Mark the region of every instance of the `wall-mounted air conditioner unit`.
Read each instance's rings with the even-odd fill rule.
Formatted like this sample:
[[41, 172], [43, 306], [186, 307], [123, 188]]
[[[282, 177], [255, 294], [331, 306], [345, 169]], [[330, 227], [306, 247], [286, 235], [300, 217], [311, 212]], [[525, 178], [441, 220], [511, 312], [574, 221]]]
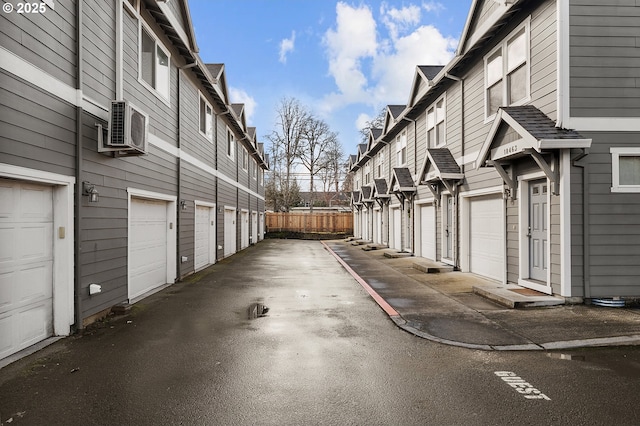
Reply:
[[108, 130], [106, 139], [99, 137], [98, 152], [112, 152], [121, 153], [126, 155], [137, 154], [144, 154], [147, 152], [148, 126], [148, 115], [127, 101], [112, 101], [110, 106], [109, 117]]

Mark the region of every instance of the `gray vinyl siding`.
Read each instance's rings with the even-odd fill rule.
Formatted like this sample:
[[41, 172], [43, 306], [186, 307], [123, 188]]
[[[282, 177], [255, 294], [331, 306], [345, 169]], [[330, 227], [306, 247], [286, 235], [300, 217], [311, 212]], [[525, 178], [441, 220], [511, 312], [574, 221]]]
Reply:
[[481, 27], [484, 22], [486, 22], [493, 13], [499, 6], [499, 4], [492, 0], [480, 0], [478, 6], [478, 10], [476, 18], [472, 24], [469, 29], [468, 37], [470, 37]]
[[530, 33], [530, 75], [531, 103], [552, 119], [556, 120], [557, 108], [557, 39], [556, 6], [554, 1], [547, 1], [534, 11], [531, 16]]
[[103, 105], [108, 106], [109, 101], [116, 98], [115, 91], [115, 20], [115, 2], [95, 0], [83, 6], [83, 24], [82, 28], [83, 34], [82, 46], [83, 74], [83, 94]]
[[1, 70], [0, 72], [0, 162], [70, 176], [75, 175], [75, 146], [76, 140], [75, 107]]
[[0, 16], [0, 32], [2, 40], [2, 46], [42, 70], [69, 86], [75, 87], [76, 77], [76, 17], [75, 0], [60, 0], [55, 2], [55, 10], [47, 8], [46, 12], [42, 14], [20, 14], [16, 12], [4, 13]]
[[[98, 203], [86, 203], [82, 210], [83, 227], [80, 233], [82, 252], [82, 274], [80, 286], [83, 297], [83, 317], [87, 317], [128, 299], [127, 282], [127, 244], [128, 232], [127, 223], [128, 213], [127, 209], [128, 187], [171, 195], [177, 195], [177, 159], [169, 154], [152, 147], [148, 155], [123, 158], [114, 158], [97, 153], [97, 134], [95, 126], [96, 118], [86, 113], [83, 117], [83, 168], [80, 180], [92, 182], [99, 188], [100, 198]], [[89, 297], [87, 289], [90, 283], [100, 283], [104, 289], [102, 293]]]
[[[161, 139], [174, 145], [177, 138], [177, 114], [150, 89], [141, 83], [138, 79], [138, 20], [133, 18], [127, 13], [123, 13], [123, 31], [124, 35], [123, 50], [124, 98], [130, 101], [149, 115], [149, 133], [156, 135]], [[171, 53], [169, 74], [170, 78], [170, 103], [175, 109], [177, 93], [177, 82], [178, 74], [175, 62], [178, 53], [168, 48], [170, 45], [164, 37], [158, 37], [159, 31], [156, 26], [147, 21], [164, 48]]]
[[506, 202], [506, 279], [508, 283], [518, 283], [519, 275], [520, 256], [519, 249], [519, 237], [520, 233], [519, 218], [519, 209], [517, 203]]
[[213, 140], [209, 139], [200, 132], [200, 113], [199, 109], [200, 103], [200, 93], [198, 89], [190, 78], [181, 72], [179, 73], [180, 83], [180, 149], [215, 169], [216, 160], [215, 117], [212, 117], [214, 128]]
[[640, 20], [640, 5], [634, 0], [622, 0], [606, 4], [592, 0], [571, 0], [570, 5], [570, 77], [571, 115], [577, 117], [640, 117]]
[[[588, 260], [588, 272], [590, 279], [590, 296], [595, 297], [640, 296], [637, 282], [640, 275], [640, 200], [640, 193], [611, 193], [612, 184], [611, 155], [609, 151], [610, 147], [640, 147], [640, 133], [592, 133], [584, 132], [584, 136], [594, 139], [589, 154], [586, 158], [588, 163], [588, 217], [587, 221], [590, 243]], [[576, 242], [580, 241], [575, 234]], [[581, 228], [575, 232], [582, 232]]]
[[176, 19], [180, 26], [182, 30], [186, 32], [186, 27], [181, 8], [179, 5], [182, 2], [176, 1], [169, 1], [165, 3], [171, 11], [173, 15]]
[[583, 225], [584, 221], [583, 206], [583, 169], [579, 167], [572, 167], [570, 176], [571, 194], [570, 210], [571, 218], [571, 227], [570, 231], [571, 235], [571, 294], [575, 297], [584, 297], [584, 242], [585, 242]]

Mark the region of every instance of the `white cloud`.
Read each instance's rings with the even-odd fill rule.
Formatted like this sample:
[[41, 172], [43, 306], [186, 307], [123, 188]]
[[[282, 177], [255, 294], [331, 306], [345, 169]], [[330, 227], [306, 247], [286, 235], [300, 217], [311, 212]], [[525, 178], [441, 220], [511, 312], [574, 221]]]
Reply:
[[295, 45], [295, 38], [296, 36], [295, 31], [292, 31], [291, 38], [286, 38], [281, 41], [280, 44], [279, 61], [282, 63], [286, 63], [288, 53], [294, 51]]
[[369, 122], [370, 123], [373, 119], [373, 117], [368, 114], [364, 113], [360, 113], [362, 114], [359, 114], [355, 121], [355, 126], [357, 130], [359, 130], [365, 128]]
[[230, 87], [229, 90], [229, 96], [232, 103], [244, 104], [245, 117], [248, 125], [252, 127], [252, 119], [258, 104], [257, 103], [254, 98], [250, 96], [247, 92], [241, 89]]
[[383, 2], [380, 8], [380, 15], [378, 19], [387, 33], [380, 33], [371, 10], [367, 5], [355, 7], [339, 1], [336, 7], [336, 25], [326, 32], [323, 40], [329, 62], [329, 73], [333, 78], [337, 87], [336, 92], [326, 95], [321, 102], [321, 109], [327, 114], [352, 104], [361, 103], [375, 110], [387, 104], [401, 104], [407, 102], [416, 66], [421, 65], [442, 65], [447, 63], [453, 55], [457, 43], [456, 39], [444, 35], [434, 26], [420, 25], [422, 11], [432, 12], [444, 8], [439, 2], [424, 2], [419, 5], [408, 4], [400, 8], [391, 7]]

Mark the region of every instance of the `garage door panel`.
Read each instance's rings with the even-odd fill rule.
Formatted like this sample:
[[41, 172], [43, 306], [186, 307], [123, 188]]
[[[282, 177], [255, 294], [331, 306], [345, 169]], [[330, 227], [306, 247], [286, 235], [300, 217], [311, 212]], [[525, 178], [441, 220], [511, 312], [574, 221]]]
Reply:
[[426, 206], [421, 206], [420, 213], [421, 239], [421, 256], [433, 260], [436, 258], [436, 240], [435, 217], [435, 208], [431, 205]]
[[0, 359], [47, 338], [53, 333], [53, 195], [52, 187], [36, 185], [24, 182], [0, 180], [0, 343]]
[[195, 241], [195, 262], [194, 267], [197, 269], [204, 267], [214, 262], [215, 256], [214, 247], [215, 249], [215, 224], [214, 209], [207, 206], [196, 206]]
[[130, 215], [129, 262], [129, 298], [134, 298], [167, 283], [167, 203], [163, 201], [132, 199]]
[[474, 273], [501, 281], [504, 273], [504, 239], [502, 197], [483, 197], [470, 201], [470, 270]]

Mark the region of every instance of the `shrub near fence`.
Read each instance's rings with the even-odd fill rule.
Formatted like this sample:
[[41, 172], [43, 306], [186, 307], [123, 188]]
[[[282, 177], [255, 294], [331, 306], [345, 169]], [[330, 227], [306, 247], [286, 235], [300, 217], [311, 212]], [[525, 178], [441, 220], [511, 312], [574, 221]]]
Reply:
[[268, 234], [284, 234], [288, 233], [299, 234], [341, 234], [349, 235], [353, 233], [353, 216], [351, 212], [343, 213], [310, 213], [288, 212], [267, 212], [265, 220], [266, 230]]

